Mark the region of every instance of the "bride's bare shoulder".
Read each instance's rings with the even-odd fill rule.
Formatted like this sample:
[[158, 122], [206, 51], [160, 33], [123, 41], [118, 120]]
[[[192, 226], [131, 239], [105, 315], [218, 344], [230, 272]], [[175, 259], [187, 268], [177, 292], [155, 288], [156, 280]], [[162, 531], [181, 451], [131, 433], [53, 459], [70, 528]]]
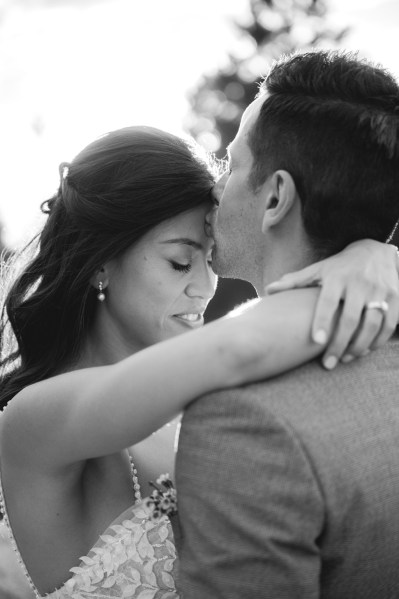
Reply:
[[62, 409], [62, 402], [56, 400], [66, 394], [67, 385], [69, 377], [52, 377], [52, 378], [29, 385], [14, 396], [0, 414], [0, 456], [15, 463], [23, 460], [31, 464], [36, 460], [42, 462], [44, 456], [48, 456], [52, 437], [62, 428], [62, 423], [66, 416], [66, 409]]

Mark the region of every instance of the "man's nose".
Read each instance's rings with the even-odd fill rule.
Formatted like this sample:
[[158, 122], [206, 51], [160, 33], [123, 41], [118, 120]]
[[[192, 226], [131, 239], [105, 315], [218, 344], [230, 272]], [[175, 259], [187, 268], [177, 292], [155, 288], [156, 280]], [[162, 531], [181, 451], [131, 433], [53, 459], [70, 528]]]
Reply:
[[215, 205], [206, 213], [205, 218], [205, 227], [204, 225], [206, 235], [210, 238], [212, 238], [212, 229], [214, 221], [216, 216], [217, 206]]
[[213, 194], [216, 199], [217, 203], [220, 203], [223, 193], [229, 174], [230, 173], [226, 172], [220, 177], [213, 188]]

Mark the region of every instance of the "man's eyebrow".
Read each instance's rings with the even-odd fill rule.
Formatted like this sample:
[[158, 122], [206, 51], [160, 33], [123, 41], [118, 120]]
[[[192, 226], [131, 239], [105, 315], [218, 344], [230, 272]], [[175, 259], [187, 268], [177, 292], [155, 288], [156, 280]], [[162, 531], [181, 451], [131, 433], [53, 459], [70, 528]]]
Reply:
[[204, 249], [202, 244], [196, 241], [189, 238], [185, 238], [184, 237], [180, 238], [176, 238], [170, 239], [160, 242], [160, 243], [165, 244], [172, 244], [187, 245], [192, 247], [198, 250], [202, 250]]

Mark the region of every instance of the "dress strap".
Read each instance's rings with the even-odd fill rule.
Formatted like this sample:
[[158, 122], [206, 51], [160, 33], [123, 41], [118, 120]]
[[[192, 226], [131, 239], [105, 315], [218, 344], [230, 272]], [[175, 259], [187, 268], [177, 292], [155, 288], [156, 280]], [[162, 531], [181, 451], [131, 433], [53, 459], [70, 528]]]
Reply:
[[134, 494], [136, 502], [140, 502], [142, 500], [141, 489], [138, 478], [138, 475], [137, 470], [134, 463], [133, 458], [129, 451], [128, 451], [130, 463], [132, 482], [133, 484]]
[[2, 485], [1, 474], [1, 468], [0, 471], [0, 513], [2, 514], [10, 542], [13, 549], [16, 555], [17, 559], [28, 582], [33, 592], [36, 599], [42, 599], [42, 597], [38, 591], [26, 567], [21, 555], [11, 527], [6, 506], [5, 498]]

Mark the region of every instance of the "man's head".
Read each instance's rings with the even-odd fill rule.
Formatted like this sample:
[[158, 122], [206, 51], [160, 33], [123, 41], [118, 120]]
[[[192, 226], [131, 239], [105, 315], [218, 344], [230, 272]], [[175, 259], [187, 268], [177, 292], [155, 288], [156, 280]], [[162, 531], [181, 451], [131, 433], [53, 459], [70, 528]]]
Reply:
[[399, 217], [399, 86], [388, 73], [348, 54], [328, 52], [313, 52], [285, 58], [276, 64], [262, 83], [260, 94], [244, 113], [238, 134], [229, 148], [231, 172], [225, 175], [219, 186], [221, 197], [213, 228], [216, 242], [214, 264], [218, 274], [248, 279], [261, 292], [264, 284], [288, 272], [338, 251], [354, 240], [368, 237], [383, 241], [389, 237]]

